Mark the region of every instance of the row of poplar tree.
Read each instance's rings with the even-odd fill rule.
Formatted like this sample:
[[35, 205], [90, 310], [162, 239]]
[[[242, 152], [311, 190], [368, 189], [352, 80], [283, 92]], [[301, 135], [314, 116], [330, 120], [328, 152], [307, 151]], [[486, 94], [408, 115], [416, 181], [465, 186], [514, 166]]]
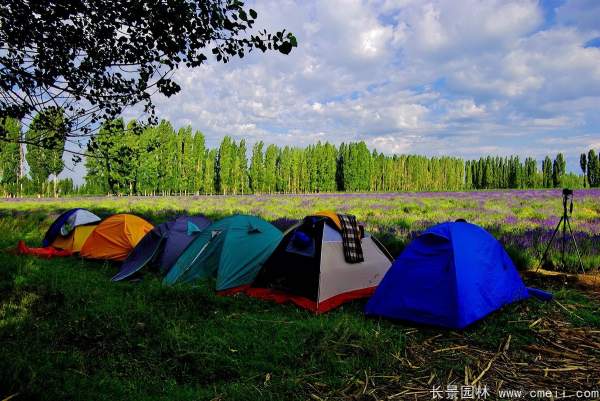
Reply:
[[64, 154], [66, 124], [63, 113], [54, 109], [48, 109], [47, 112], [36, 115], [30, 123], [27, 130], [23, 131], [21, 121], [11, 118], [0, 120], [0, 194], [7, 196], [16, 196], [34, 194], [49, 196], [61, 194], [70, 194], [77, 191], [71, 178], [58, 179], [58, 175], [64, 170], [63, 154]]
[[483, 157], [478, 160], [467, 161], [465, 168], [465, 184], [467, 189], [514, 188], [547, 188], [567, 186], [578, 187], [585, 185], [585, 178], [566, 173], [566, 160], [563, 154], [559, 152], [553, 161], [548, 155], [542, 162], [541, 171], [537, 170], [537, 161], [529, 156], [522, 162], [518, 156], [504, 157]]
[[[529, 157], [522, 161], [518, 156], [504, 157], [483, 157], [478, 160], [464, 160], [453, 157], [429, 157], [413, 155], [389, 155], [369, 150], [364, 142], [344, 143], [338, 146], [320, 142], [305, 148], [269, 145], [256, 141], [250, 150], [244, 140], [237, 141], [226, 135], [216, 150], [206, 147], [204, 135], [188, 126], [177, 130], [166, 120], [155, 126], [141, 127], [134, 120], [126, 124], [121, 118], [105, 123], [91, 140], [85, 159], [86, 174], [84, 185], [75, 188], [71, 179], [57, 180], [57, 176], [64, 168], [60, 146], [46, 148], [30, 145], [61, 136], [38, 128], [39, 119], [49, 116], [36, 116], [24, 133], [18, 121], [9, 119], [0, 122], [8, 139], [21, 138], [28, 143], [25, 147], [9, 142], [0, 142], [0, 187], [4, 195], [43, 194], [127, 194], [150, 195], [196, 194], [297, 193], [345, 191], [450, 191], [466, 189], [577, 187], [600, 186], [600, 160], [593, 150], [581, 155], [582, 176], [566, 172], [566, 160], [560, 152], [554, 159], [546, 156], [539, 170], [537, 161]], [[53, 115], [53, 126], [61, 127], [60, 116]], [[24, 159], [29, 166], [29, 178], [24, 173]]]
[[[538, 171], [536, 160], [529, 157], [522, 162], [518, 156], [504, 157], [483, 157], [478, 160], [467, 161], [454, 157], [430, 157], [411, 155], [385, 155], [374, 150], [370, 151], [364, 142], [343, 143], [337, 147], [329, 143], [318, 143], [305, 148], [271, 145], [258, 141], [249, 150], [244, 139], [237, 142], [227, 135], [216, 150], [207, 148], [203, 134], [188, 127], [177, 130], [167, 121], [161, 121], [159, 125], [137, 130], [134, 121], [126, 125], [122, 119], [104, 125], [92, 142], [91, 150], [86, 160], [87, 174], [84, 192], [154, 195], [187, 194], [299, 193], [345, 191], [450, 191], [466, 189], [579, 187], [585, 186], [585, 177], [566, 173], [566, 158], [560, 153], [553, 159], [547, 156]], [[589, 158], [597, 161], [595, 169], [600, 169], [600, 162], [592, 149]], [[600, 184], [592, 180], [594, 187]]]
[[258, 141], [249, 150], [244, 139], [237, 142], [227, 135], [216, 150], [207, 148], [203, 134], [188, 127], [175, 130], [168, 121], [161, 121], [159, 125], [137, 130], [134, 122], [125, 125], [123, 120], [116, 120], [104, 125], [93, 139], [86, 160], [87, 175], [82, 190], [87, 193], [114, 193], [152, 195], [187, 194], [303, 193], [312, 192], [357, 191], [460, 190], [464, 184], [464, 163], [461, 159], [449, 157], [431, 158], [420, 156], [388, 156], [369, 150], [364, 142], [342, 144], [338, 147], [328, 143], [318, 143], [304, 148], [267, 145]]

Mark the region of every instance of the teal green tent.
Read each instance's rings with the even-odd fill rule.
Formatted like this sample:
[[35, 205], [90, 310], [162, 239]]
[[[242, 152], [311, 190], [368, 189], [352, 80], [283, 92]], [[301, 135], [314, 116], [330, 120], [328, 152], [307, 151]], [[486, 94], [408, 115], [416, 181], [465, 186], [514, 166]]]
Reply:
[[258, 217], [242, 215], [235, 215], [216, 222], [204, 229], [189, 245], [177, 260], [164, 279], [163, 283], [169, 285], [177, 283], [189, 283], [205, 277], [216, 277], [216, 290], [220, 291], [252, 283], [262, 266], [278, 245], [282, 238], [282, 233], [274, 226]]

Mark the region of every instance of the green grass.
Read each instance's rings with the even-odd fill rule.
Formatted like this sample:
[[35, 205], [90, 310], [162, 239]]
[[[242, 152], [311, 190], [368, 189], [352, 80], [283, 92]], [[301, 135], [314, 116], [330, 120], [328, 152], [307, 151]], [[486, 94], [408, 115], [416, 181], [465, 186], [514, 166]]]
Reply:
[[[530, 324], [539, 318], [564, 321], [573, 327], [600, 328], [599, 302], [588, 294], [556, 283], [536, 283], [554, 291], [560, 303], [576, 313], [567, 312], [557, 304], [531, 300], [506, 307], [460, 333], [379, 319], [366, 318], [363, 314], [364, 301], [353, 302], [326, 314], [317, 316], [291, 305], [279, 305], [243, 296], [221, 297], [214, 294], [214, 283], [204, 281], [197, 286], [162, 287], [159, 277], [148, 273], [138, 282], [111, 283], [110, 278], [118, 269], [118, 265], [70, 258], [45, 260], [2, 252], [0, 256], [0, 399], [18, 393], [15, 400], [211, 400], [305, 400], [315, 396], [336, 399], [372, 399], [363, 394], [365, 375], [379, 384], [392, 380], [396, 386], [414, 379], [416, 371], [400, 362], [404, 358], [427, 358], [427, 369], [441, 378], [479, 362], [466, 354], [431, 351], [458, 343], [494, 352], [509, 334], [512, 339], [512, 350], [518, 358], [528, 345], [539, 342], [539, 331]], [[0, 248], [14, 247], [19, 238], [36, 243], [55, 215], [49, 215], [48, 210], [58, 212], [56, 203], [32, 203], [2, 206]], [[157, 199], [154, 205], [147, 201], [136, 203], [121, 199], [90, 206], [102, 214], [129, 211], [148, 217], [155, 222], [164, 220], [187, 207]], [[212, 205], [209, 214], [214, 217], [247, 207], [225, 200], [221, 207]], [[401, 248], [403, 241], [389, 233], [388, 243]], [[425, 356], [412, 350], [429, 349]]]

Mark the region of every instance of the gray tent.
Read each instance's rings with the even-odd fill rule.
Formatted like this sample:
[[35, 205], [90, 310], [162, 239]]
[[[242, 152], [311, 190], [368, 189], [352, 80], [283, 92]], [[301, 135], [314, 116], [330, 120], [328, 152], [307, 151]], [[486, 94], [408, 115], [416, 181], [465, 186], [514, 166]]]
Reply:
[[155, 265], [164, 274], [166, 274], [189, 244], [196, 236], [200, 232], [211, 224], [210, 220], [203, 216], [181, 216], [175, 220], [162, 223], [146, 234], [133, 250], [124, 262], [118, 274], [113, 277], [111, 281], [119, 281], [129, 277], [143, 268], [148, 265]]

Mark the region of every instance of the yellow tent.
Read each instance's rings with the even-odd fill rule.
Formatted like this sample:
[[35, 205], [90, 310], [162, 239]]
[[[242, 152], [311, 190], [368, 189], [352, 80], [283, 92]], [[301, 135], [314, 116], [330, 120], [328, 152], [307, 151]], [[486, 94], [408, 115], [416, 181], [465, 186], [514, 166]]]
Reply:
[[69, 251], [74, 253], [76, 252], [80, 252], [83, 245], [93, 231], [96, 227], [96, 225], [84, 225], [82, 226], [78, 226], [67, 236], [63, 236], [61, 235], [57, 236], [53, 243], [51, 245], [52, 247]]
[[[342, 230], [341, 222], [338, 216], [334, 211], [330, 210], [323, 210], [315, 212], [314, 214], [306, 216], [313, 216], [326, 217], [330, 219], [330, 220], [335, 226], [338, 230]], [[284, 231], [284, 236], [295, 230], [303, 224], [301, 219], [299, 222], [291, 226]]]
[[338, 216], [334, 211], [328, 210], [323, 210], [315, 213], [314, 214], [315, 216], [319, 216], [328, 217], [336, 226], [340, 231], [342, 228], [340, 220]]
[[85, 258], [95, 259], [114, 260], [120, 261], [124, 260], [137, 244], [147, 233], [153, 229], [153, 225], [141, 218], [130, 214], [117, 214], [106, 219], [99, 224], [87, 239], [80, 251], [80, 255]]

